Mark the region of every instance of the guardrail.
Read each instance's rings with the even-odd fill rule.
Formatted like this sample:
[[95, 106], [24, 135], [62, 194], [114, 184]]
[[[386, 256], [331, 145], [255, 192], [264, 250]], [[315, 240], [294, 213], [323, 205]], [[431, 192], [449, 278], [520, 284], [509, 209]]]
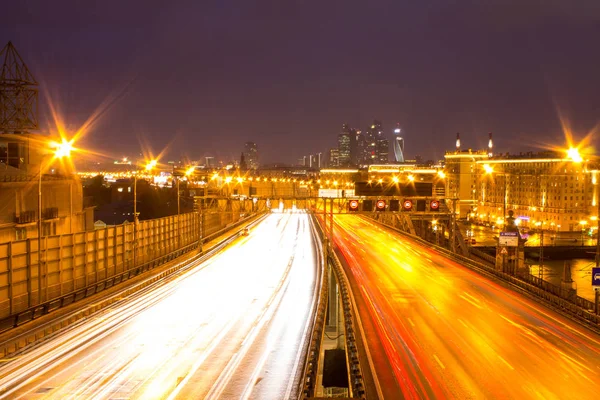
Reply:
[[346, 353], [350, 383], [350, 397], [364, 399], [366, 399], [366, 390], [359, 358], [355, 326], [357, 325], [355, 321], [356, 310], [353, 302], [351, 298], [351, 291], [350, 286], [340, 261], [330, 247], [329, 258], [339, 286], [342, 302], [344, 317], [346, 348]]
[[323, 234], [319, 224], [315, 222], [314, 218], [311, 214], [311, 222], [313, 237], [317, 243], [319, 241], [321, 271], [321, 286], [319, 292], [319, 296], [313, 321], [308, 350], [304, 365], [301, 381], [300, 399], [313, 397], [315, 393], [317, 378], [319, 367], [319, 361], [325, 328], [325, 313], [327, 308], [328, 298], [328, 275], [325, 270], [325, 260], [323, 256], [323, 249], [320, 243], [322, 240]]
[[586, 299], [572, 295], [572, 291], [557, 286], [545, 281], [540, 278], [530, 275], [524, 280], [497, 270], [493, 267], [464, 256], [453, 253], [449, 250], [431, 243], [417, 236], [410, 234], [376, 220], [375, 221], [399, 233], [434, 249], [457, 262], [478, 272], [510, 284], [521, 293], [529, 295], [541, 301], [548, 306], [556, 310], [560, 311], [565, 315], [573, 318], [587, 327], [600, 333], [600, 311], [598, 306]]

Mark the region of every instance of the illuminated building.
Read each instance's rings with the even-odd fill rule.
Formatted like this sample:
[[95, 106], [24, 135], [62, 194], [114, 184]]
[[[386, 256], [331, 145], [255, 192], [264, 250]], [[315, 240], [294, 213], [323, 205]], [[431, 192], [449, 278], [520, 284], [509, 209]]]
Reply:
[[477, 188], [477, 204], [473, 211], [473, 217], [483, 222], [493, 223], [502, 221], [504, 208], [508, 211], [513, 210], [522, 227], [563, 231], [581, 231], [582, 226], [591, 225], [590, 217], [597, 218], [598, 184], [598, 166], [597, 162], [575, 161], [564, 154], [554, 152], [534, 153], [529, 152], [524, 154], [493, 157], [488, 160], [477, 160], [478, 183]]
[[328, 167], [338, 167], [339, 165], [339, 150], [336, 148], [331, 148], [329, 151]]
[[487, 150], [482, 150], [474, 151], [470, 149], [466, 150], [461, 150], [457, 133], [457, 150], [446, 152], [445, 157], [446, 193], [447, 197], [451, 199], [458, 199], [455, 211], [460, 218], [465, 218], [477, 204], [476, 192], [478, 169], [477, 162], [481, 160], [485, 160], [489, 159]]
[[244, 154], [244, 158], [246, 165], [248, 169], [256, 170], [259, 166], [258, 159], [258, 154], [257, 147], [256, 143], [252, 142], [246, 142], [243, 154]]
[[[93, 209], [84, 207], [82, 186], [78, 176], [64, 173], [59, 160], [51, 161], [52, 157], [45, 154], [47, 150], [41, 147], [39, 143], [46, 143], [47, 139], [35, 134], [1, 134], [0, 139], [0, 149], [8, 149], [7, 158], [0, 161], [0, 203], [4, 209], [0, 216], [0, 242], [38, 238], [38, 185], [41, 185], [41, 230], [42, 236], [56, 235], [93, 229]], [[12, 163], [10, 149], [26, 149], [26, 157]], [[43, 170], [40, 182], [40, 169]], [[5, 155], [1, 150], [0, 155]]]
[[344, 124], [342, 129], [342, 133], [338, 134], [338, 165], [344, 167], [351, 166], [351, 152], [352, 134], [351, 130], [348, 125]]
[[395, 160], [398, 163], [404, 163], [405, 161], [404, 148], [404, 141], [403, 137], [400, 136], [401, 132], [401, 130], [398, 125], [398, 127], [394, 130], [394, 138], [393, 145]]

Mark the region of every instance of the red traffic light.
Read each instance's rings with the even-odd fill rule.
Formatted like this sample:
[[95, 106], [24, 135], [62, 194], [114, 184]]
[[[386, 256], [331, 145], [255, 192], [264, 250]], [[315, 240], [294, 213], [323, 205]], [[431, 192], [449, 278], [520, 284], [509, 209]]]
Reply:
[[376, 207], [377, 211], [381, 211], [385, 210], [386, 206], [386, 204], [385, 200], [378, 200], [376, 203]]
[[349, 209], [352, 211], [358, 211], [359, 205], [359, 201], [357, 200], [351, 200], [349, 203]]
[[435, 200], [432, 200], [430, 203], [430, 210], [435, 211], [439, 210], [439, 205], [440, 207], [439, 201]]
[[413, 205], [412, 201], [410, 200], [404, 200], [403, 203], [403, 209], [406, 211], [410, 211], [412, 209]]

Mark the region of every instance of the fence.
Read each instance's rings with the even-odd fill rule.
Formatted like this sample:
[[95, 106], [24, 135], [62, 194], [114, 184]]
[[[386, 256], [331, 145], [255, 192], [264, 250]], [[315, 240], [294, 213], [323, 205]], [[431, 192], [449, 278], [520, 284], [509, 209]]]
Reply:
[[[145, 269], [197, 247], [201, 230], [203, 239], [239, 220], [241, 215], [239, 211], [224, 212], [191, 213], [151, 220], [141, 221], [137, 224], [129, 223], [86, 232], [82, 232], [15, 241], [0, 244], [0, 321], [42, 304], [47, 304], [72, 293], [75, 300], [101, 289], [98, 285], [105, 287], [119, 282], [131, 276], [130, 271], [137, 273]], [[32, 310], [32, 317], [38, 311]]]

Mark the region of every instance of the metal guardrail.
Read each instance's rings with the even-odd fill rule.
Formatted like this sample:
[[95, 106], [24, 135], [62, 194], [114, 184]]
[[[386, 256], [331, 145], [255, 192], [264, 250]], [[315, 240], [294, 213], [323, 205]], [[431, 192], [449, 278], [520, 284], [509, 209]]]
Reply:
[[[312, 324], [312, 330], [310, 336], [310, 340], [301, 380], [301, 387], [299, 399], [304, 399], [313, 397], [315, 393], [317, 378], [319, 367], [319, 361], [325, 328], [325, 313], [327, 309], [328, 297], [328, 275], [325, 269], [325, 260], [323, 256], [323, 248], [319, 245], [321, 258], [321, 284], [318, 301]], [[314, 220], [314, 216], [311, 216], [311, 224], [313, 227], [313, 236], [316, 242], [323, 239], [323, 233], [319, 224]]]
[[355, 319], [355, 315], [356, 311], [351, 298], [351, 293], [350, 285], [344, 272], [340, 261], [330, 247], [329, 258], [339, 286], [343, 306], [347, 361], [350, 380], [350, 397], [364, 399], [366, 399], [366, 390], [363, 378], [362, 369], [360, 363], [355, 332], [357, 333]]

